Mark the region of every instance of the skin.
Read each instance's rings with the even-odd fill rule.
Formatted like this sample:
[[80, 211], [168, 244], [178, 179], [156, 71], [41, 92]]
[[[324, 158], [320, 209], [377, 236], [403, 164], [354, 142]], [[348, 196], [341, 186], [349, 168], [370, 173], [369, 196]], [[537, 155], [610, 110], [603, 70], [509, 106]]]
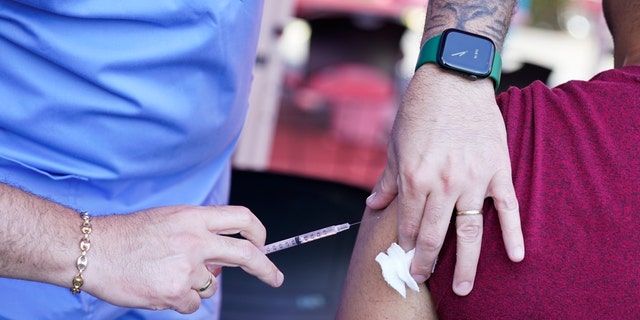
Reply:
[[[404, 95], [395, 120], [389, 145], [387, 165], [367, 202], [369, 208], [381, 210], [397, 197], [398, 204], [394, 213], [398, 215], [398, 243], [405, 250], [417, 248], [410, 272], [417, 282], [427, 281], [443, 242], [454, 210], [476, 210], [481, 208], [485, 198], [492, 197], [499, 212], [506, 250], [511, 260], [517, 263], [525, 257], [524, 243], [520, 223], [518, 204], [513, 185], [504, 124], [495, 101], [495, 94], [492, 80], [486, 79], [475, 81], [442, 69], [432, 64], [426, 64], [416, 71]], [[449, 28], [456, 28], [484, 35], [492, 39], [500, 51], [509, 24], [515, 1], [435, 1], [429, 1], [423, 42]], [[459, 295], [467, 295], [472, 290], [480, 251], [482, 223], [480, 216], [470, 217], [470, 226], [461, 230], [468, 239], [458, 249], [458, 263], [454, 277], [453, 289]]]
[[405, 299], [387, 284], [382, 277], [379, 265], [374, 260], [378, 253], [385, 252], [391, 243], [397, 241], [397, 215], [393, 213], [397, 208], [398, 202], [394, 200], [388, 207], [381, 211], [377, 211], [367, 208], [364, 214], [352, 256], [343, 291], [340, 305], [336, 316], [337, 320], [403, 319], [401, 320], [418, 319], [426, 320], [436, 318], [430, 295], [424, 283], [418, 283], [421, 292], [408, 291]]
[[[401, 319], [405, 320], [418, 319], [437, 319], [430, 293], [424, 283], [419, 283], [420, 292], [407, 291], [406, 299], [387, 285], [382, 277], [379, 265], [374, 260], [377, 253], [386, 251], [390, 244], [398, 240], [398, 214], [399, 198], [395, 198], [384, 210], [373, 210], [369, 208], [365, 211], [356, 242], [344, 287], [340, 306], [336, 319]], [[640, 39], [637, 35], [640, 25], [640, 1], [603, 0], [603, 7], [615, 42], [614, 55], [616, 68], [640, 64]], [[457, 246], [475, 242], [482, 233], [482, 229], [477, 226], [482, 224], [482, 216], [456, 216]], [[456, 262], [455, 273], [459, 272], [459, 266]], [[462, 256], [458, 252], [457, 261]], [[448, 272], [446, 269], [437, 272]]]
[[614, 42], [614, 66], [617, 68], [630, 65], [640, 65], [640, 41], [637, 40], [637, 35], [640, 30], [640, 1], [619, 1], [605, 0], [603, 3], [603, 12], [610, 30], [612, 34]]
[[[239, 267], [271, 286], [279, 287], [285, 278], [277, 268], [258, 248], [264, 245], [266, 236], [265, 228], [247, 208], [234, 206], [210, 207], [188, 206], [168, 206], [150, 209], [130, 214], [95, 217], [91, 218], [92, 231], [90, 235], [91, 247], [87, 254], [88, 265], [83, 274], [85, 280], [82, 290], [113, 304], [125, 307], [159, 310], [172, 309], [182, 313], [193, 313], [200, 307], [201, 299], [211, 297], [217, 290], [216, 280], [204, 293], [197, 290], [205, 285], [212, 273], [217, 275], [222, 267]], [[0, 277], [17, 278], [48, 283], [70, 288], [72, 278], [77, 272], [75, 262], [80, 254], [78, 244], [82, 236], [80, 229], [82, 220], [76, 211], [5, 184], [0, 184], [0, 204], [2, 212], [0, 225]], [[226, 236], [240, 233], [246, 240]]]

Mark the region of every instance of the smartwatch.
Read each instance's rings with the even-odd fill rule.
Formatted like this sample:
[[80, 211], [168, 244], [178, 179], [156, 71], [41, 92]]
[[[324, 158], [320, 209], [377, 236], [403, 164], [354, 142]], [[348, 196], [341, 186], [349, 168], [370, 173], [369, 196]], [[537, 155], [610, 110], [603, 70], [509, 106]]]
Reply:
[[428, 40], [421, 49], [415, 70], [427, 63], [434, 63], [443, 68], [469, 77], [472, 79], [481, 79], [489, 77], [494, 81], [494, 87], [497, 91], [500, 83], [501, 67], [501, 58], [493, 42], [489, 38], [479, 35], [456, 29], [447, 29], [443, 33]]

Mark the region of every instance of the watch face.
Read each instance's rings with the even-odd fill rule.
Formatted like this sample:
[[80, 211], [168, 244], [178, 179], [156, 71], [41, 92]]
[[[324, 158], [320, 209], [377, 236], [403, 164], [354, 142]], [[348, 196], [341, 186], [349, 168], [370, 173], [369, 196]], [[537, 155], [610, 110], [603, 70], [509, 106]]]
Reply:
[[483, 78], [489, 76], [491, 72], [495, 50], [493, 42], [488, 38], [472, 34], [457, 30], [448, 30], [443, 33], [438, 61], [444, 67], [454, 70], [479, 78]]

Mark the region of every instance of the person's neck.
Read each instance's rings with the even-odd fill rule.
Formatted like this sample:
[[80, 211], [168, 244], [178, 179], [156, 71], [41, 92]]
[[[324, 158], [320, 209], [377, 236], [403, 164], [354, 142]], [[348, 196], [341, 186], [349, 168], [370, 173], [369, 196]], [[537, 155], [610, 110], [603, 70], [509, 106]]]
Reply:
[[623, 66], [639, 66], [640, 64], [640, 52], [638, 51], [632, 51], [632, 52], [628, 54], [624, 57]]
[[616, 67], [632, 66], [635, 65], [635, 66], [640, 65], [640, 42], [633, 38], [618, 36], [623, 41], [618, 41], [615, 48], [620, 50], [614, 50]]

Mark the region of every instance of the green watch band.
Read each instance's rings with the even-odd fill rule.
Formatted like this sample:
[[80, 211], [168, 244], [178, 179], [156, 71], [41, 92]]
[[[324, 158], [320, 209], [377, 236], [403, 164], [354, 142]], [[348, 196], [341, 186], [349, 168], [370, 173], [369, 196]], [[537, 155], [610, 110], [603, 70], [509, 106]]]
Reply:
[[[415, 70], [416, 70], [426, 63], [433, 63], [446, 69], [451, 69], [441, 64], [438, 58], [440, 52], [442, 33], [428, 40], [421, 48]], [[499, 88], [501, 75], [501, 65], [502, 67], [501, 56], [494, 46], [494, 52], [491, 70], [488, 76], [490, 78], [494, 81], [494, 87], [496, 91]], [[483, 78], [472, 74], [468, 74], [476, 78]], [[462, 73], [466, 73], [464, 71], [453, 69]]]

